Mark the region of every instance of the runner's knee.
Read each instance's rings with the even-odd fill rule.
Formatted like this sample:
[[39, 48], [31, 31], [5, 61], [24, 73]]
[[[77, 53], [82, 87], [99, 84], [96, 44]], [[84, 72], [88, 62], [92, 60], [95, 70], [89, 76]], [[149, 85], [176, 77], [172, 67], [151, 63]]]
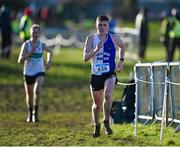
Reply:
[[100, 104], [95, 104], [95, 103], [92, 105], [93, 109], [100, 109], [101, 105], [100, 107]]

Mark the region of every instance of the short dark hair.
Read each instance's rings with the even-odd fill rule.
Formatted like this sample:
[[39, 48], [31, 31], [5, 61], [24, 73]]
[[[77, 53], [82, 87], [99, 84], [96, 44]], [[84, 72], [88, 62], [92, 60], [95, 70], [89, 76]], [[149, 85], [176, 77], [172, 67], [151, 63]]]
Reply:
[[109, 18], [105, 15], [101, 15], [97, 17], [96, 20], [97, 21], [108, 21], [109, 23]]

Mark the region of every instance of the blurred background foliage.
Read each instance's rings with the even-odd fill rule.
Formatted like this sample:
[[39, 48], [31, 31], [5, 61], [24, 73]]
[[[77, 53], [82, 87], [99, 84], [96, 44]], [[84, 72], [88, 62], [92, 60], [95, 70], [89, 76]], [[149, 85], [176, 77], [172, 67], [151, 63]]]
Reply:
[[[148, 9], [148, 16], [150, 27], [150, 38], [159, 42], [158, 35], [153, 35], [154, 29], [157, 29], [156, 34], [159, 33], [160, 25], [161, 18], [162, 12], [166, 11], [166, 12], [170, 11], [174, 7], [180, 10], [180, 0], [80, 0], [22, 0], [0, 0], [0, 5], [6, 5], [10, 10], [12, 12], [16, 13], [19, 20], [23, 14], [24, 8], [29, 7], [32, 9], [33, 15], [32, 17], [34, 21], [40, 24], [42, 28], [47, 30], [51, 27], [50, 32], [63, 32], [65, 29], [67, 35], [67, 31], [74, 32], [77, 30], [86, 31], [92, 30], [94, 26], [95, 19], [98, 15], [103, 14], [109, 15], [116, 20], [118, 27], [128, 27], [135, 28], [135, 18], [140, 9], [147, 7]], [[43, 12], [44, 10], [48, 10], [48, 14], [46, 18], [42, 18]]]
[[129, 21], [134, 22], [136, 16], [139, 10], [145, 7], [147, 7], [149, 11], [149, 19], [152, 20], [160, 20], [160, 18], [161, 12], [166, 11], [170, 11], [173, 7], [180, 8], [180, 0], [80, 0], [25, 0], [1, 0], [0, 5], [5, 5], [10, 8], [9, 9], [14, 11], [17, 13], [22, 13], [24, 8], [26, 7], [30, 7], [33, 11], [33, 16], [36, 21], [39, 20], [40, 11], [44, 9], [48, 9], [48, 19], [44, 20], [41, 20], [47, 25], [56, 26], [61, 25], [62, 27], [66, 25], [66, 24], [70, 22], [77, 23], [84, 23], [85, 27], [92, 27], [94, 20], [97, 16], [97, 15], [104, 14], [108, 14], [112, 16], [114, 18], [120, 21]]
[[[68, 19], [69, 19], [75, 22], [79, 22], [83, 20], [84, 19], [92, 19], [96, 18], [97, 15], [105, 13], [106, 14], [110, 14], [114, 17], [118, 19], [133, 21], [138, 11], [141, 7], [144, 7], [150, 5], [147, 3], [149, 1], [151, 0], [146, 0], [147, 2], [144, 2], [143, 0], [81, 0], [83, 1], [75, 0], [37, 0], [39, 1], [33, 0], [1, 0], [0, 3], [2, 5], [7, 5], [10, 9], [19, 12], [17, 11], [22, 11], [25, 7], [30, 6], [33, 10], [34, 14], [38, 13], [39, 9], [46, 8], [44, 7], [48, 8], [51, 14], [50, 14], [53, 19], [55, 19], [56, 23], [57, 24], [61, 23]], [[164, 4], [168, 3], [169, 0], [161, 0]], [[158, 5], [155, 7], [159, 7], [159, 3]], [[153, 8], [149, 8], [153, 10], [154, 12]], [[174, 1], [176, 0], [172, 0], [172, 2]]]

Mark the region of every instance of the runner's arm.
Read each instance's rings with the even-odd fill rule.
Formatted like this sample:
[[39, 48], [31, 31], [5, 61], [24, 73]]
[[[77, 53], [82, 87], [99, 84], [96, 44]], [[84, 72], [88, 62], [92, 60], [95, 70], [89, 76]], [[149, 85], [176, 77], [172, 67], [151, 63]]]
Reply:
[[27, 51], [27, 47], [26, 43], [22, 43], [24, 44], [22, 45], [20, 53], [18, 58], [18, 62], [19, 64], [23, 64], [25, 60], [29, 59], [31, 57], [32, 53], [28, 53]]
[[47, 47], [47, 45], [43, 43], [43, 47], [44, 49], [47, 53], [47, 57], [45, 67], [46, 65], [46, 69], [49, 69], [51, 67], [52, 59], [52, 53], [51, 49]]
[[122, 71], [123, 67], [122, 62], [123, 64], [125, 51], [125, 47], [124, 43], [119, 35], [116, 35], [115, 37], [115, 41], [119, 49], [119, 51], [118, 58], [119, 56], [118, 60], [117, 69], [118, 72]]
[[99, 50], [101, 47], [102, 49], [103, 43], [101, 41], [98, 43], [95, 49], [93, 49], [92, 44], [93, 40], [93, 36], [90, 36], [90, 35], [86, 38], [85, 45], [83, 54], [83, 58], [84, 62], [90, 61], [89, 60], [93, 57], [94, 57]]

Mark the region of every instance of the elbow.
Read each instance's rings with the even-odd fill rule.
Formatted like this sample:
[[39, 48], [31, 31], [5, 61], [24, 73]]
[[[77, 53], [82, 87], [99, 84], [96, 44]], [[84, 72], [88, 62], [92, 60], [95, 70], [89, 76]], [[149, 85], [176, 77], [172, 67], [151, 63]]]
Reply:
[[25, 63], [21, 60], [19, 58], [17, 62], [20, 64], [22, 64]]
[[17, 63], [20, 64], [21, 64], [20, 60], [18, 59]]
[[84, 60], [82, 61], [87, 62], [87, 59], [84, 54], [83, 59]]
[[83, 57], [83, 61], [86, 62], [89, 60], [85, 57]]
[[18, 61], [18, 64], [22, 64], [22, 61]]
[[87, 62], [87, 59], [85, 58], [82, 59], [84, 60], [82, 61]]

